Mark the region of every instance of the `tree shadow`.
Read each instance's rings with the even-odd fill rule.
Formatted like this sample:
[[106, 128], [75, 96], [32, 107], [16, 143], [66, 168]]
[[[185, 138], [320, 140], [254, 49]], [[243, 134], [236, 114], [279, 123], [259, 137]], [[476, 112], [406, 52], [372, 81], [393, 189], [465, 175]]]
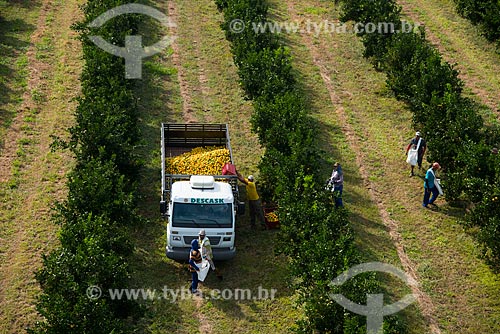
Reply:
[[35, 30], [36, 26], [32, 24], [29, 24], [25, 21], [21, 19], [17, 18], [10, 20], [0, 16], [0, 53], [3, 56], [11, 56], [13, 55], [8, 53], [9, 51], [13, 52], [26, 49], [26, 48], [30, 43], [22, 40], [16, 37], [12, 36], [18, 34], [22, 35], [25, 33], [29, 33]]
[[466, 215], [466, 213], [463, 206], [462, 207], [458, 207], [450, 205], [450, 203], [446, 203], [445, 205], [442, 205], [434, 209], [437, 211], [449, 217], [453, 217], [459, 221], [459, 222], [464, 220]]
[[40, 0], [8, 0], [8, 4], [12, 6], [20, 7], [28, 9], [36, 8], [36, 7], [40, 6], [41, 2]]
[[[6, 65], [2, 64], [0, 64], [0, 78], [5, 78], [0, 81], [0, 108], [1, 108], [2, 105], [10, 102], [12, 98], [11, 96], [13, 91], [7, 84], [8, 81], [13, 72], [13, 70]], [[0, 124], [4, 124], [3, 119], [5, 116], [5, 111], [4, 111], [0, 109], [0, 119]]]
[[5, 103], [10, 94], [8, 94], [9, 91], [8, 84], [15, 80], [16, 76], [16, 67], [20, 67], [16, 62], [18, 57], [30, 47], [30, 42], [19, 38], [18, 35], [25, 35], [30, 33], [35, 30], [35, 26], [27, 23], [21, 19], [6, 20], [0, 16], [0, 76], [3, 80], [0, 80], [0, 103]]
[[[22, 67], [22, 62], [19, 61], [21, 55], [25, 53], [30, 44], [29, 41], [23, 40], [16, 36], [26, 35], [34, 30], [35, 26], [27, 23], [21, 19], [15, 19], [9, 20], [0, 16], [0, 132], [8, 127], [11, 121], [15, 116], [16, 112], [15, 108], [7, 105], [19, 101], [24, 88], [19, 82], [23, 80]], [[0, 138], [0, 148], [3, 148], [3, 138]]]
[[[179, 299], [187, 297], [187, 293], [182, 294], [183, 291], [187, 291], [187, 274], [182, 266], [174, 262], [167, 259], [164, 254], [164, 248], [159, 240], [164, 233], [164, 229], [163, 222], [158, 219], [154, 220], [144, 219], [143, 223], [131, 229], [131, 234], [135, 249], [134, 253], [129, 260], [131, 276], [129, 288], [142, 289], [149, 289], [155, 292], [155, 297], [152, 299], [145, 298], [136, 300], [142, 308], [144, 312], [144, 316], [134, 323], [134, 328], [138, 330], [142, 333], [148, 333], [151, 325], [175, 332], [184, 315], [178, 304], [179, 300], [166, 293], [167, 289], [176, 293]], [[186, 281], [185, 287], [179, 285], [183, 280]]]

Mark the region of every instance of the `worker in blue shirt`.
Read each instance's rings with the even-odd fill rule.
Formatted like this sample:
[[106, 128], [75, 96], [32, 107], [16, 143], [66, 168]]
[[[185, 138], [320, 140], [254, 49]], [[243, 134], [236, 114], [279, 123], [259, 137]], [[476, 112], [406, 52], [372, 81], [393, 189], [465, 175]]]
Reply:
[[194, 294], [198, 294], [198, 273], [200, 270], [202, 259], [201, 253], [199, 249], [198, 239], [193, 239], [191, 243], [191, 247], [189, 259], [189, 270], [192, 274], [192, 282], [190, 287], [190, 291]]
[[[422, 206], [426, 208], [430, 205], [435, 205], [434, 202], [439, 194], [438, 186], [436, 184], [437, 180], [436, 179], [435, 172], [441, 168], [438, 162], [434, 162], [431, 167], [427, 170], [426, 175], [424, 181], [424, 196]], [[429, 200], [429, 198], [432, 192], [432, 196]]]

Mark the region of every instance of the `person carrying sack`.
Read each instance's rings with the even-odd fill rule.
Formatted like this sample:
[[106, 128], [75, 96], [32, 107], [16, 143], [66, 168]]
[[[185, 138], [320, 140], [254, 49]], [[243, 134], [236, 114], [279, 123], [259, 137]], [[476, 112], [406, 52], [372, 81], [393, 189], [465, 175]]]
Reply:
[[408, 147], [407, 145], [406, 152], [407, 158], [406, 162], [411, 165], [411, 170], [410, 177], [414, 176], [414, 167], [418, 164], [420, 170], [422, 168], [422, 164], [423, 156], [426, 150], [426, 144], [425, 140], [421, 136], [421, 132], [417, 131], [414, 139], [413, 137]]
[[192, 282], [190, 288], [190, 292], [194, 294], [198, 294], [198, 273], [201, 269], [202, 259], [201, 253], [199, 249], [198, 239], [193, 239], [191, 243], [191, 249], [189, 255], [189, 270], [192, 275]]
[[344, 178], [342, 169], [341, 165], [337, 162], [333, 165], [333, 170], [330, 178], [328, 181], [328, 188], [334, 193], [335, 197], [335, 206], [338, 207], [343, 207], [342, 195], [343, 191], [343, 186]]
[[[439, 181], [436, 177], [435, 172], [441, 168], [438, 162], [434, 162], [427, 172], [424, 181], [424, 196], [422, 206], [425, 208], [427, 208], [429, 204], [436, 206], [434, 203], [438, 196], [443, 194], [442, 190], [440, 186]], [[431, 193], [432, 193], [432, 197], [430, 198]]]

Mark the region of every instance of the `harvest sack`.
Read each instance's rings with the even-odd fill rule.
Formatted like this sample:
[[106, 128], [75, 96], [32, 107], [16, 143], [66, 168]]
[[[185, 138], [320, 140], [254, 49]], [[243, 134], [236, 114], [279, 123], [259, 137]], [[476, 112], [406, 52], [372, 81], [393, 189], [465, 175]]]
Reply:
[[440, 179], [437, 179], [435, 176], [435, 174], [433, 170], [431, 170], [432, 173], [434, 177], [434, 185], [438, 191], [439, 195], [443, 195], [443, 193], [442, 189], [440, 185]]
[[409, 149], [407, 158], [406, 162], [413, 166], [416, 166], [418, 162], [418, 153], [422, 138], [420, 138], [417, 144], [417, 147], [415, 148], [411, 148]]
[[203, 282], [206, 277], [208, 273], [210, 268], [210, 263], [207, 261], [209, 260], [202, 260], [201, 264], [200, 264], [197, 266], [201, 269], [197, 272], [199, 281]]
[[413, 148], [412, 148], [408, 151], [408, 155], [406, 161], [409, 164], [413, 166], [416, 166], [418, 161], [418, 150]]
[[435, 178], [434, 180], [434, 184], [436, 188], [441, 196], [443, 195], [443, 193], [442, 189], [440, 185], [440, 179]]

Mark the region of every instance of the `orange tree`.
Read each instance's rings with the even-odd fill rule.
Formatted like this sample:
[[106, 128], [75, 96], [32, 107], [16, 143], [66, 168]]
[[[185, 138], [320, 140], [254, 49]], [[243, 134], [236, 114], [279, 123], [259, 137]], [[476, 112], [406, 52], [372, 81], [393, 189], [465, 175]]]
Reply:
[[500, 4], [498, 1], [484, 0], [455, 0], [458, 12], [464, 17], [470, 20], [474, 24], [480, 27], [484, 36], [491, 41], [500, 41]]
[[[127, 331], [126, 319], [138, 314], [139, 308], [135, 302], [126, 300], [115, 300], [107, 292], [113, 288], [125, 288], [129, 277], [128, 257], [133, 249], [126, 228], [139, 220], [135, 207], [135, 188], [138, 165], [134, 151], [139, 139], [135, 98], [132, 90], [134, 83], [124, 78], [125, 68], [123, 59], [112, 56], [92, 44], [87, 37], [91, 34], [103, 36], [109, 40], [123, 43], [125, 37], [137, 30], [137, 17], [128, 15], [121, 15], [95, 32], [88, 29], [88, 23], [106, 11], [129, 1], [107, 0], [90, 0], [82, 7], [86, 20], [75, 26], [83, 43], [83, 50], [85, 63], [81, 79], [82, 92], [76, 112], [76, 124], [70, 129], [71, 139], [65, 144], [76, 158], [76, 166], [69, 174], [67, 199], [56, 206], [53, 221], [61, 226], [59, 238], [61, 244], [49, 254], [43, 256], [43, 267], [35, 274], [43, 292], [38, 300], [37, 309], [44, 319], [28, 331], [32, 333], [123, 333]], [[102, 290], [102, 296], [95, 295], [97, 287]]]

